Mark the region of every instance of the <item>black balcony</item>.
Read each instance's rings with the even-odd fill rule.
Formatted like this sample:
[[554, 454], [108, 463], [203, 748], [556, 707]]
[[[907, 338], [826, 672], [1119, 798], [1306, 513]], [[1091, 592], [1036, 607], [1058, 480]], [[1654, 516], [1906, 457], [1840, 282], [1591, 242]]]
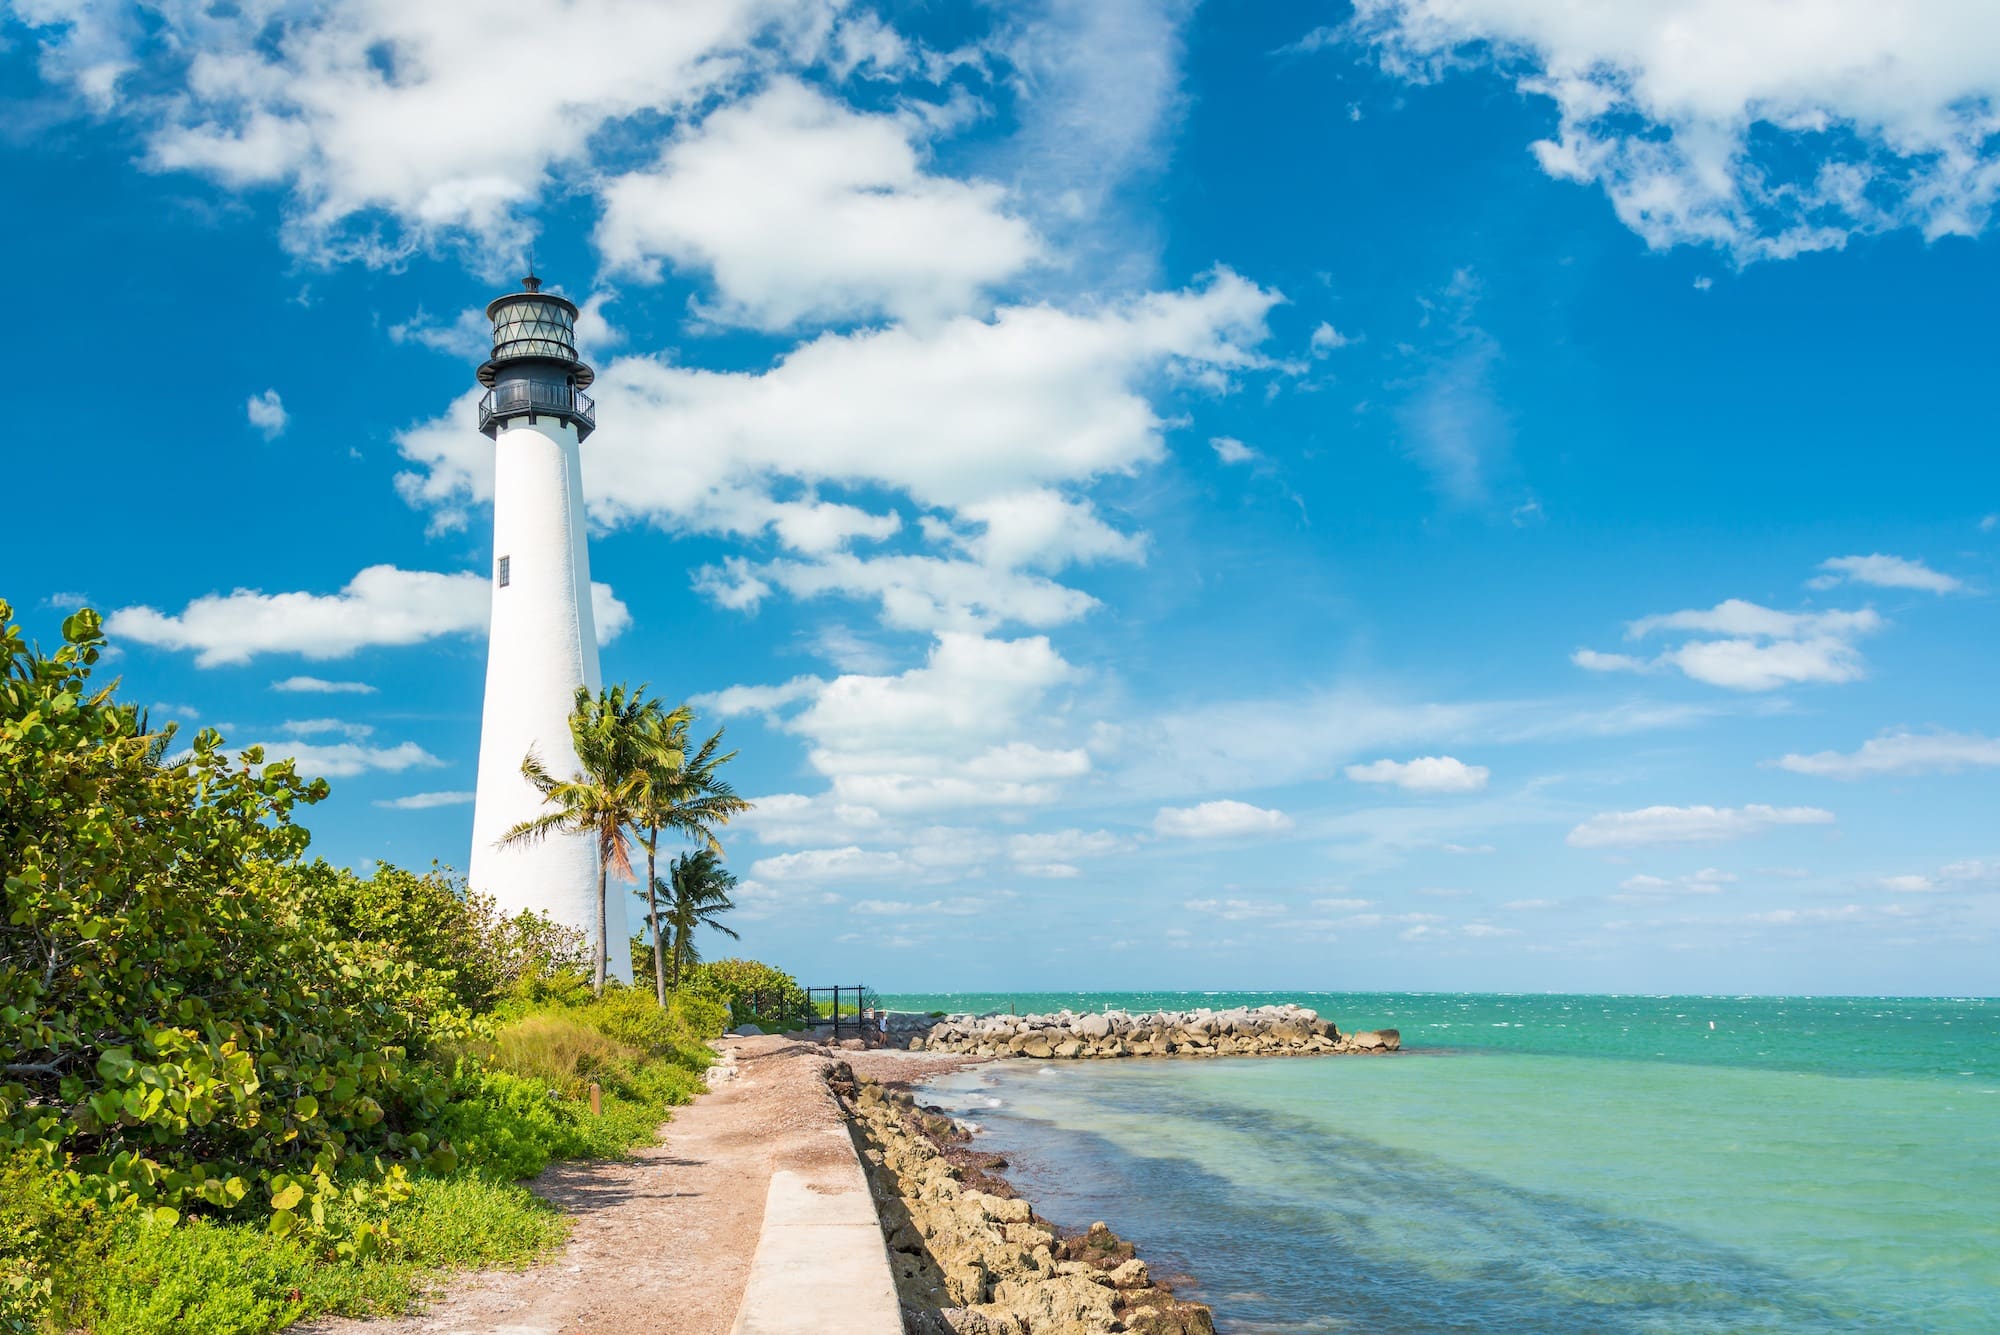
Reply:
[[514, 380], [499, 384], [485, 394], [480, 401], [479, 430], [490, 437], [496, 436], [501, 422], [514, 418], [546, 415], [571, 422], [581, 442], [595, 429], [595, 404], [589, 396], [566, 384], [538, 381]]

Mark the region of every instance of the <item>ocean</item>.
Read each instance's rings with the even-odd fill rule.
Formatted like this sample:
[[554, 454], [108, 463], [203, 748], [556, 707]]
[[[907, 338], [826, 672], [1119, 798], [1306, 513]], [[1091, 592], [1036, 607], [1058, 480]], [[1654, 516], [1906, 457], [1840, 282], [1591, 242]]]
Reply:
[[1346, 1028], [1400, 1028], [1406, 1051], [1391, 1057], [1007, 1062], [943, 1078], [926, 1097], [979, 1125], [982, 1147], [1008, 1155], [1016, 1187], [1059, 1226], [1082, 1227], [1099, 1218], [1137, 1244], [1156, 1274], [1192, 1276], [1184, 1292], [1211, 1304], [1224, 1335], [1456, 1332], [1755, 1334], [1786, 1332], [2000, 1333], [2000, 1001], [1989, 999], [1814, 998], [1346, 993], [1035, 993], [884, 996], [894, 1008], [956, 1011], [1221, 1007], [1296, 1000]]

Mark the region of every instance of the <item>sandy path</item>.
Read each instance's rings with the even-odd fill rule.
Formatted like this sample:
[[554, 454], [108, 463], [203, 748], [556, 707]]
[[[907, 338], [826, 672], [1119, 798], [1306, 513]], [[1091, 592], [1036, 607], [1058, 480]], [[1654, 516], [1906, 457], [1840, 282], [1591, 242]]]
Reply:
[[725, 1059], [711, 1074], [712, 1091], [674, 1113], [660, 1143], [625, 1161], [556, 1164], [528, 1185], [577, 1218], [563, 1250], [535, 1268], [452, 1277], [429, 1310], [401, 1318], [372, 1321], [326, 1319], [297, 1329], [304, 1335], [589, 1335], [726, 1335], [734, 1320], [760, 1229], [771, 1174], [780, 1167], [806, 1173], [852, 1154], [843, 1121], [824, 1084], [823, 1069], [834, 1054], [881, 1080], [912, 1079], [965, 1064], [964, 1060], [895, 1052], [830, 1054], [822, 1047], [765, 1037], [719, 1040]]

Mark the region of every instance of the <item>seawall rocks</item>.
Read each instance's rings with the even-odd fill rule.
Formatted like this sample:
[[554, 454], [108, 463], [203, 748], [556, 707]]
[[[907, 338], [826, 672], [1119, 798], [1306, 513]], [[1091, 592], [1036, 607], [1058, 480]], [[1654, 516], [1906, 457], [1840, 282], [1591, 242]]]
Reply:
[[923, 1335], [1215, 1335], [1209, 1308], [1176, 1299], [1169, 1288], [1154, 1281], [1144, 1261], [1102, 1223], [1066, 1238], [990, 1170], [1004, 1166], [999, 1159], [964, 1149], [968, 1134], [947, 1116], [917, 1107], [909, 1095], [854, 1077], [844, 1065], [836, 1065], [828, 1081], [851, 1118], [880, 1217], [908, 1331]]
[[1296, 1056], [1393, 1052], [1400, 1049], [1400, 1034], [1393, 1029], [1344, 1034], [1309, 1008], [1289, 1004], [1222, 1010], [1079, 1013], [1068, 1011], [1038, 1015], [950, 1015], [919, 1027], [910, 1016], [892, 1016], [886, 1030], [892, 1043], [901, 1037], [910, 1049], [987, 1057], [1024, 1057], [1034, 1059], [1084, 1059], [1138, 1056]]

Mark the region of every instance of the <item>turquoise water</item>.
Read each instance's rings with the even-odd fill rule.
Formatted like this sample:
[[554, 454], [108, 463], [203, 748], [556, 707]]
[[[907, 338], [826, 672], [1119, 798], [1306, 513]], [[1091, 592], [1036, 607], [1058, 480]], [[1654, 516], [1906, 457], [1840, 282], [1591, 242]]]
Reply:
[[1156, 1271], [1191, 1273], [1224, 1332], [1982, 1332], [2000, 1331], [2000, 1001], [1976, 1000], [1374, 995], [1125, 994], [1100, 996], [898, 997], [890, 1003], [933, 1010], [1222, 1004], [1298, 999], [1347, 1027], [1398, 1026], [1411, 1050], [1397, 1058], [1016, 1063], [983, 1067], [938, 1082], [933, 1097], [979, 1123], [986, 1146], [1010, 1155], [1017, 1184], [1056, 1222], [1078, 1227], [1100, 1217], [1138, 1242]]

